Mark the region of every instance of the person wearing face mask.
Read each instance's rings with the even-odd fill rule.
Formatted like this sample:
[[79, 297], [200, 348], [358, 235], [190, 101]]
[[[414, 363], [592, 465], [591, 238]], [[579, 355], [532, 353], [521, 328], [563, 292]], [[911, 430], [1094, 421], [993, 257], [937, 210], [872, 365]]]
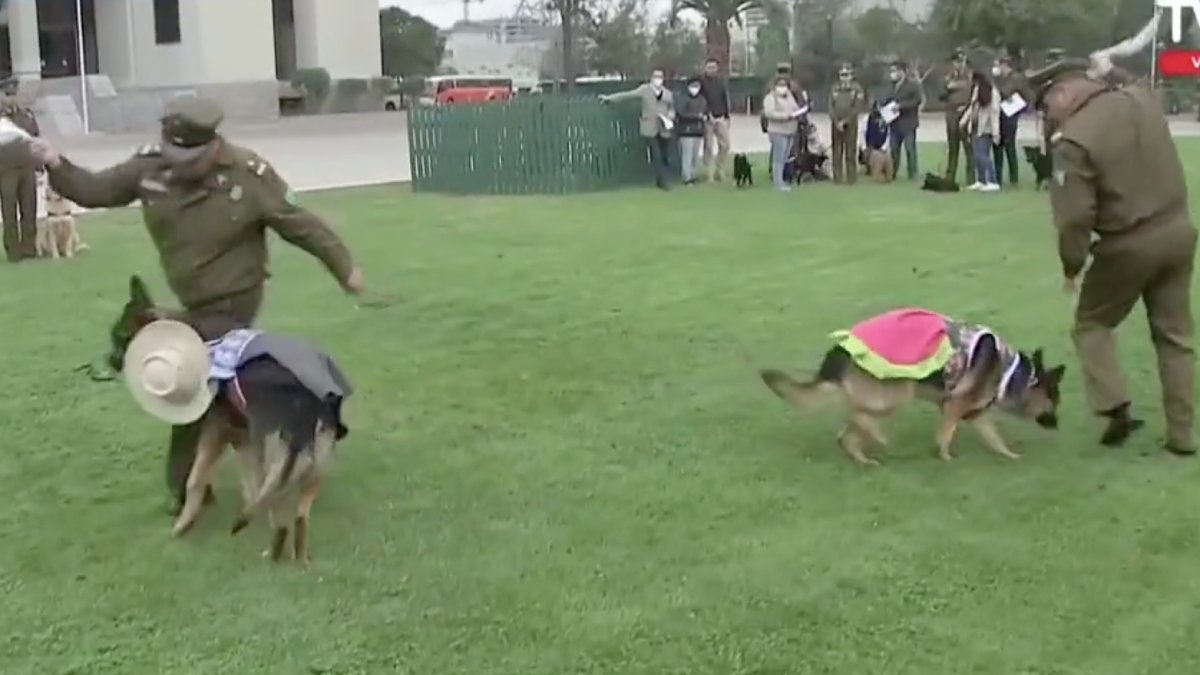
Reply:
[[857, 161], [856, 157], [859, 116], [865, 108], [866, 98], [864, 90], [853, 78], [853, 67], [847, 63], [840, 68], [838, 82], [834, 85], [830, 94], [831, 139], [834, 182], [840, 183], [844, 180], [849, 184], [855, 184], [857, 175]]
[[[1017, 148], [1017, 134], [1021, 112], [1011, 115], [1006, 115], [1001, 111], [999, 126], [999, 142], [994, 148], [993, 160], [998, 181], [1003, 181], [1005, 164], [1007, 160], [1009, 184], [1014, 187], [1018, 184], [1019, 168]], [[995, 90], [1001, 100], [1008, 100], [1015, 94], [1020, 94], [1027, 102], [1030, 98], [1022, 76], [1013, 70], [1011, 57], [1005, 56], [996, 60], [992, 70]]]
[[681, 156], [681, 173], [683, 184], [692, 185], [697, 182], [697, 172], [700, 162], [705, 133], [705, 124], [709, 114], [707, 102], [702, 93], [702, 84], [699, 77], [694, 77], [687, 80], [686, 90], [687, 94], [677, 108], [676, 133], [679, 139]]
[[730, 147], [730, 116], [733, 108], [727, 81], [721, 74], [719, 62], [712, 57], [705, 61], [704, 74], [701, 79], [702, 94], [705, 99], [708, 113], [705, 126], [704, 149], [704, 160], [706, 173], [709, 179], [720, 182], [723, 178]]
[[790, 152], [799, 132], [799, 120], [807, 113], [807, 109], [802, 107], [793, 95], [788, 79], [781, 77], [777, 77], [772, 91], [764, 98], [762, 114], [770, 146], [771, 175], [775, 187], [782, 191], [787, 191], [791, 188], [786, 182], [784, 169]]
[[1190, 216], [1186, 181], [1180, 157], [1159, 101], [1148, 88], [1134, 84], [1121, 85], [1088, 74], [1089, 59], [1063, 59], [1027, 76], [1048, 129], [1053, 167], [1050, 195], [1065, 291], [1078, 294], [1072, 331], [1090, 407], [1108, 422], [1100, 443], [1111, 446], [1119, 445], [1144, 424], [1132, 415], [1130, 393], [1118, 361], [1115, 331], [1140, 299], [1144, 304], [1157, 361], [1166, 425], [1165, 449], [1176, 455], [1194, 456], [1194, 324], [1190, 301], [1197, 234]]
[[902, 61], [895, 61], [892, 66], [889, 75], [893, 85], [891, 101], [896, 104], [899, 114], [890, 124], [890, 143], [894, 173], [899, 173], [901, 149], [903, 145], [906, 164], [906, 174], [909, 180], [916, 179], [918, 172], [918, 161], [916, 139], [919, 122], [919, 110], [923, 97], [921, 84], [908, 74], [907, 64]]
[[946, 166], [946, 177], [952, 181], [956, 181], [960, 150], [964, 157], [965, 186], [975, 183], [972, 141], [970, 134], [965, 131], [961, 121], [971, 101], [972, 85], [972, 73], [967, 64], [966, 50], [956, 49], [952, 56], [950, 68], [945, 77], [942, 98], [946, 106], [945, 114], [948, 155]]
[[[8, 262], [16, 263], [37, 257], [36, 242], [36, 231], [38, 196], [35, 168], [24, 146], [0, 153], [0, 210], [3, 222], [3, 243]], [[14, 76], [0, 84], [0, 116], [6, 117], [30, 135], [36, 137], [40, 132], [35, 114], [17, 100], [19, 82]]]
[[655, 173], [657, 186], [663, 190], [670, 190], [671, 174], [670, 154], [676, 116], [676, 111], [672, 93], [665, 85], [664, 71], [656, 68], [652, 73], [649, 82], [629, 91], [600, 96], [600, 100], [605, 103], [617, 102], [627, 100], [637, 100], [641, 101], [640, 124], [640, 133], [649, 146], [650, 156]]
[[[131, 158], [101, 171], [91, 171], [74, 164], [42, 138], [32, 141], [33, 156], [47, 168], [50, 186], [63, 197], [87, 208], [119, 207], [140, 200], [143, 219], [158, 253], [167, 283], [184, 308], [178, 318], [191, 326], [206, 340], [215, 339], [236, 328], [249, 328], [258, 314], [268, 276], [267, 229], [319, 259], [345, 291], [354, 294], [363, 292], [363, 276], [340, 237], [318, 216], [301, 206], [294, 192], [263, 158], [226, 140], [216, 131], [224, 116], [219, 104], [201, 97], [186, 96], [169, 101], [161, 121], [161, 142], [140, 148]], [[174, 511], [182, 506], [188, 474], [196, 452], [200, 423], [173, 427], [166, 480], [175, 500]]]

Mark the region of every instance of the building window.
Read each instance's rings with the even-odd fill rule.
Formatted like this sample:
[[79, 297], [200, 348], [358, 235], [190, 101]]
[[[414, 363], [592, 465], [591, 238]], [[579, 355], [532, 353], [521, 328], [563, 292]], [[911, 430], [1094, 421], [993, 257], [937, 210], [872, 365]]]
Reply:
[[179, 0], [154, 0], [153, 8], [154, 16], [155, 40], [156, 44], [176, 44], [181, 42], [180, 5]]

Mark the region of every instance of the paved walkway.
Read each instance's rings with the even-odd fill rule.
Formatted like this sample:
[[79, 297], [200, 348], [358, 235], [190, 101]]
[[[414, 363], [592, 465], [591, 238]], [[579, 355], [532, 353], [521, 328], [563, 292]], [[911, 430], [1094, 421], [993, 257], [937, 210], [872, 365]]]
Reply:
[[[381, 113], [290, 118], [269, 124], [230, 126], [225, 132], [231, 139], [260, 153], [299, 191], [408, 181], [410, 177], [406, 120], [404, 113]], [[97, 135], [64, 139], [61, 143], [63, 152], [81, 165], [98, 168], [121, 161], [141, 145], [156, 140], [151, 135]], [[756, 117], [737, 117], [732, 126], [732, 147], [735, 152], [765, 152], [768, 146]], [[946, 142], [942, 115], [923, 116], [918, 136], [919, 141]], [[1170, 122], [1176, 136], [1200, 136], [1200, 121], [1178, 117]], [[1031, 119], [1021, 124], [1019, 138], [1033, 142], [1036, 129]], [[816, 116], [824, 140], [828, 141], [828, 117]]]

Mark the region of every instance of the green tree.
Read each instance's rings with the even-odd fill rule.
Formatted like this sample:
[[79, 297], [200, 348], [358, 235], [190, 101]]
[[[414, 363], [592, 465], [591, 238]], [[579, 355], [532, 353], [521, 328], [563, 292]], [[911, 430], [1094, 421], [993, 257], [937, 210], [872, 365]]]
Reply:
[[686, 11], [695, 11], [703, 17], [705, 22], [704, 32], [706, 56], [716, 60], [724, 71], [728, 72], [730, 65], [730, 37], [729, 26], [730, 22], [736, 22], [741, 26], [741, 14], [746, 10], [761, 7], [761, 0], [674, 0], [671, 13], [671, 17], [677, 17], [679, 13]]
[[657, 24], [652, 44], [651, 65], [664, 70], [668, 76], [689, 76], [699, 72], [705, 58], [705, 49], [702, 35], [687, 24], [677, 24], [669, 19], [665, 18]]
[[758, 30], [754, 46], [755, 74], [766, 77], [774, 73], [778, 63], [791, 61], [792, 49], [789, 33], [791, 21], [790, 10], [779, 0], [763, 0], [762, 7], [767, 20]]
[[395, 77], [423, 77], [431, 75], [437, 71], [444, 53], [444, 41], [433, 24], [398, 7], [388, 7], [380, 10], [380, 20], [382, 67], [384, 75]]
[[587, 63], [590, 69], [600, 74], [616, 74], [625, 77], [644, 77], [648, 68], [651, 37], [647, 31], [648, 21], [646, 0], [611, 0], [593, 8], [588, 14], [589, 26], [587, 33], [590, 42], [587, 52]]

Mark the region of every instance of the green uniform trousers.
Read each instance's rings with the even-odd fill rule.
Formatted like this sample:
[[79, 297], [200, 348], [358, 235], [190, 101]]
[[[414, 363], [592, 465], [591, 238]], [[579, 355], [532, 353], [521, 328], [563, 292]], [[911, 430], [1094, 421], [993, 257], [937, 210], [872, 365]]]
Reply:
[[1130, 231], [1107, 236], [1097, 242], [1091, 266], [1085, 273], [1080, 290], [1072, 334], [1080, 361], [1089, 405], [1098, 412], [1111, 410], [1130, 401], [1128, 386], [1118, 362], [1115, 330], [1128, 315], [1139, 298], [1144, 302], [1161, 385], [1168, 444], [1183, 449], [1191, 448], [1194, 411], [1194, 328], [1190, 297], [1197, 232], [1188, 221], [1148, 224]]

